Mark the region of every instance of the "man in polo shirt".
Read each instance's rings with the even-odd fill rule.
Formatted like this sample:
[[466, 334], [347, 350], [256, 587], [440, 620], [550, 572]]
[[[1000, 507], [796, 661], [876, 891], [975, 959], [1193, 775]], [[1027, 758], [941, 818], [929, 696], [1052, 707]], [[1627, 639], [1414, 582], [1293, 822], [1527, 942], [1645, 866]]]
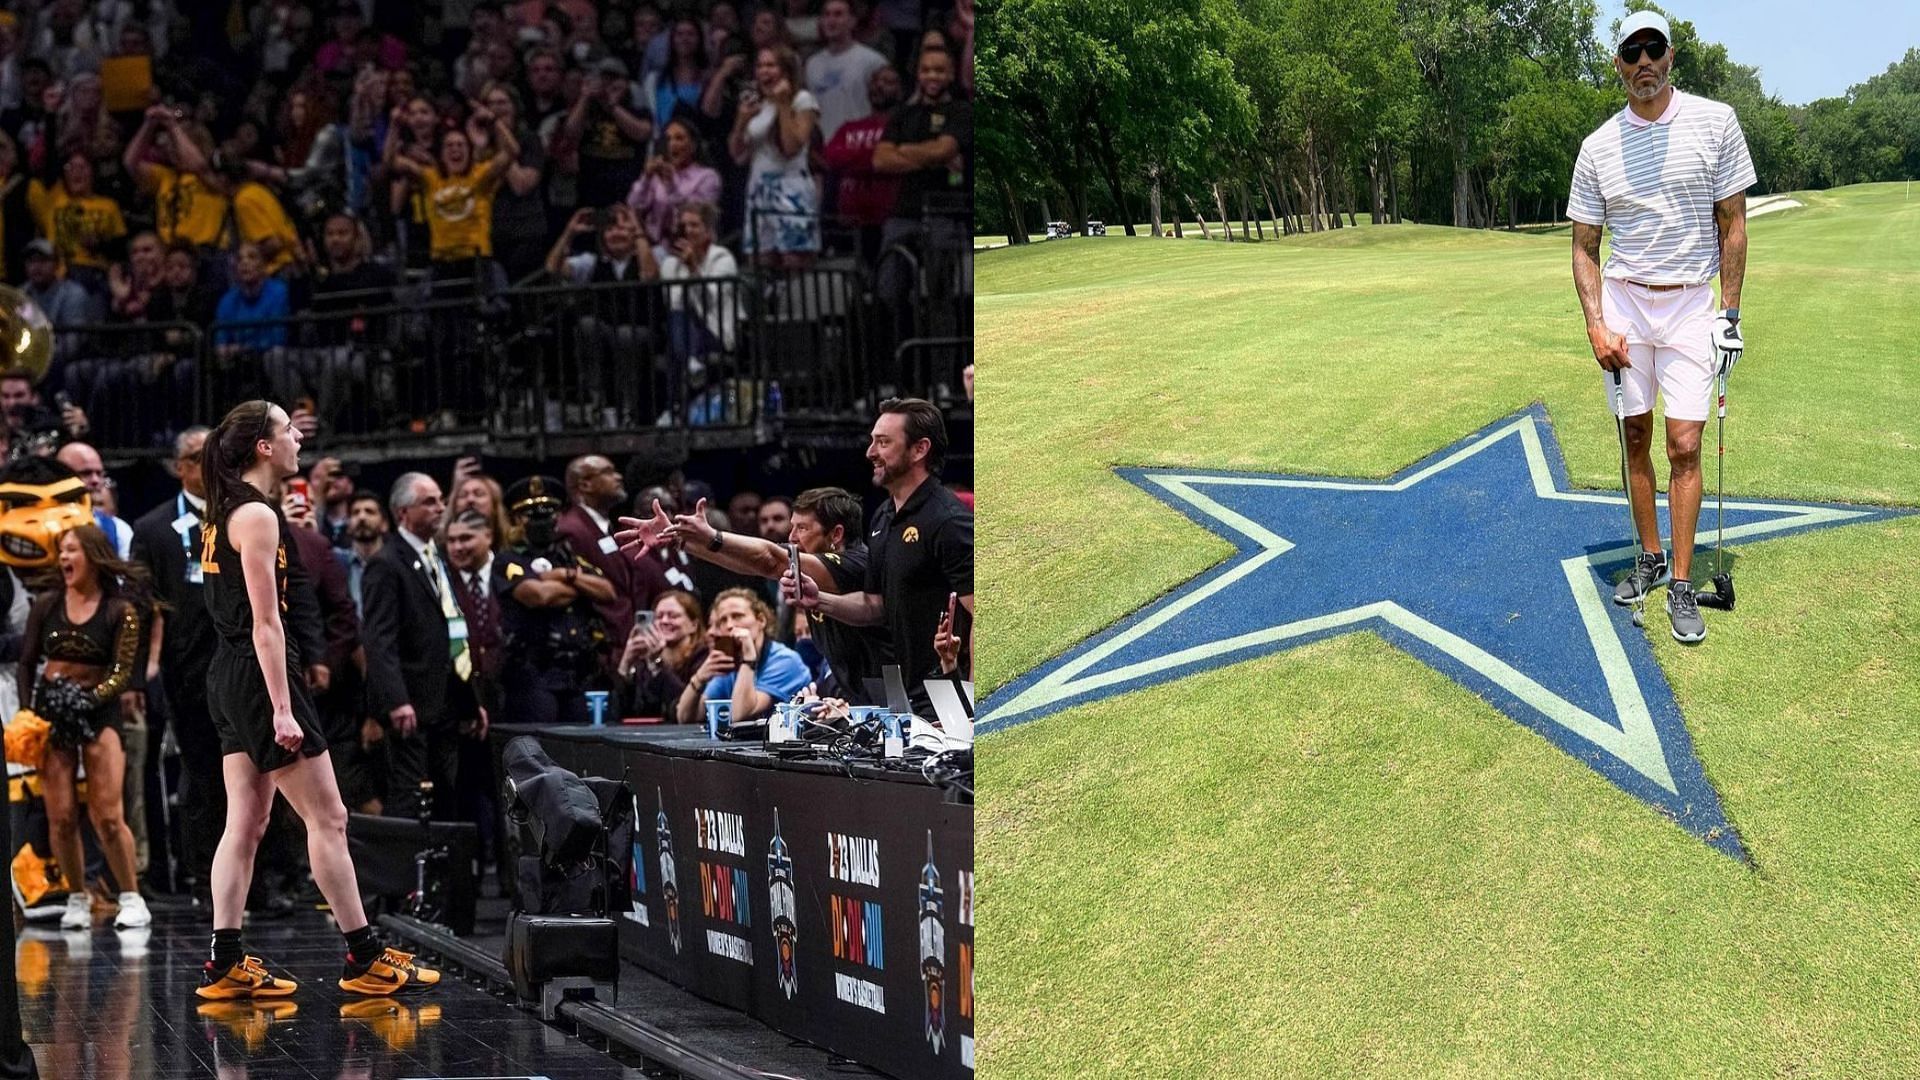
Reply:
[[853, 626], [884, 625], [913, 697], [915, 711], [931, 717], [922, 685], [926, 679], [943, 677], [933, 641], [950, 595], [957, 595], [960, 610], [953, 633], [969, 645], [972, 614], [973, 514], [937, 478], [948, 442], [943, 417], [936, 407], [922, 399], [889, 399], [881, 403], [867, 454], [875, 483], [889, 494], [867, 528], [868, 562], [863, 591], [828, 594], [804, 570], [797, 583], [790, 573], [782, 578], [782, 594], [787, 603]]
[[[1746, 258], [1745, 189], [1757, 179], [1743, 134], [1731, 107], [1675, 90], [1669, 81], [1673, 60], [1669, 22], [1655, 11], [1640, 11], [1621, 22], [1614, 64], [1629, 93], [1628, 107], [1585, 139], [1575, 166], [1567, 215], [1573, 220], [1573, 272], [1590, 342], [1611, 404], [1615, 371], [1623, 378], [1628, 463], [1640, 552], [1633, 569], [1615, 590], [1615, 603], [1630, 604], [1669, 578], [1654, 506], [1655, 481], [1650, 452], [1655, 385], [1665, 401], [1667, 454], [1671, 469], [1669, 500], [1673, 549], [1667, 608], [1676, 641], [1699, 642], [1707, 632], [1689, 579], [1702, 493], [1700, 445], [1716, 375], [1729, 373], [1742, 352], [1739, 304]], [[1612, 231], [1611, 253], [1603, 271], [1598, 258], [1603, 224]], [[1721, 280], [1720, 306], [1716, 310], [1709, 282], [1717, 271]]]

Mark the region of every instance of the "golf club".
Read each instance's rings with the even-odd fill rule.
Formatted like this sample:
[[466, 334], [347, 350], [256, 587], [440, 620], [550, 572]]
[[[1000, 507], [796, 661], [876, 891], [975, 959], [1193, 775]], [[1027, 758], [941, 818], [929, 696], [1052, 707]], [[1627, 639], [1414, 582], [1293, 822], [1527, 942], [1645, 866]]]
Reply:
[[[1632, 488], [1630, 480], [1624, 426], [1625, 415], [1624, 391], [1620, 369], [1615, 369], [1613, 373], [1616, 425], [1620, 454], [1620, 470], [1624, 489], [1626, 493], [1630, 525], [1629, 531], [1630, 547], [1635, 553], [1634, 560], [1638, 558], [1639, 543]], [[1634, 600], [1632, 608], [1632, 623], [1637, 627], [1644, 626], [1645, 592]]]
[[1731, 574], [1726, 568], [1724, 557], [1724, 426], [1726, 414], [1726, 394], [1727, 376], [1724, 370], [1718, 374], [1716, 476], [1716, 573], [1712, 580], [1712, 591], [1696, 593], [1696, 601], [1702, 607], [1731, 611], [1735, 606], [1735, 593]]

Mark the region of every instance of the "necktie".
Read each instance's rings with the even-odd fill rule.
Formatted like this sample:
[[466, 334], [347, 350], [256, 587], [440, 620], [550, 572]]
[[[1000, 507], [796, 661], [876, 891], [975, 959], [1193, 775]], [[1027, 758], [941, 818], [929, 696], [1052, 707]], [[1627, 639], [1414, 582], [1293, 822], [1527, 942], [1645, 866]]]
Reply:
[[489, 601], [481, 574], [476, 572], [468, 575], [469, 605], [473, 614], [472, 638], [476, 651], [486, 652], [494, 643], [491, 633], [491, 613]]
[[[425, 549], [425, 558], [440, 600], [443, 617], [451, 624], [462, 616], [442, 564], [433, 545], [429, 543]], [[473, 666], [467, 636], [454, 637], [450, 635], [449, 646], [456, 674], [464, 681], [471, 678]]]

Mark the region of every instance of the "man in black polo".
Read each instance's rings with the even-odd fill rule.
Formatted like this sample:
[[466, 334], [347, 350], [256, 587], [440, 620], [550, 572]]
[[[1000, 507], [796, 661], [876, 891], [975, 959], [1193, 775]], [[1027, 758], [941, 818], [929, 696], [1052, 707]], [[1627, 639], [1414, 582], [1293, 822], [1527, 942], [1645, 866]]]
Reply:
[[973, 550], [973, 514], [938, 478], [947, 444], [943, 416], [929, 401], [909, 398], [884, 400], [872, 431], [867, 455], [875, 483], [890, 495], [872, 519], [867, 533], [868, 563], [863, 590], [838, 594], [826, 592], [804, 570], [797, 583], [790, 574], [782, 578], [782, 593], [787, 603], [852, 626], [883, 625], [912, 694], [916, 712], [932, 716], [921, 685], [927, 678], [940, 678], [940, 663], [932, 642], [951, 595], [958, 597], [954, 633], [962, 640], [970, 678]]
[[[953, 93], [954, 59], [941, 48], [923, 49], [917, 63], [917, 84], [914, 99], [894, 112], [872, 153], [873, 172], [899, 178], [898, 198], [882, 229], [881, 250], [902, 246], [914, 252], [937, 298], [957, 295], [958, 280], [971, 280], [972, 161], [974, 156], [972, 102]], [[908, 260], [884, 257], [876, 268], [875, 293], [891, 307], [900, 340], [930, 328], [916, 326], [913, 299], [921, 270]]]

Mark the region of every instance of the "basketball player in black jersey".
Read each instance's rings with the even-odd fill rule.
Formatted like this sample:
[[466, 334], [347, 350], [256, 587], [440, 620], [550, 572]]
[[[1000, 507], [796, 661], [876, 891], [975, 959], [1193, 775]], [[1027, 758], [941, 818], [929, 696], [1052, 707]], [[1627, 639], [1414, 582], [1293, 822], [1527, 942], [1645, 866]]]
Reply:
[[354, 994], [383, 995], [423, 989], [439, 982], [439, 972], [417, 965], [409, 954], [380, 946], [364, 912], [346, 836], [347, 817], [315, 710], [304, 681], [288, 677], [305, 666], [283, 624], [288, 578], [289, 525], [268, 494], [297, 472], [300, 436], [281, 407], [260, 399], [236, 406], [208, 436], [202, 454], [208, 505], [202, 552], [205, 598], [218, 640], [209, 676], [209, 707], [221, 744], [228, 808], [227, 822], [212, 865], [215, 935], [198, 996], [212, 1001], [283, 998], [295, 992], [295, 983], [243, 949], [240, 926], [255, 859], [277, 789], [306, 823], [312, 874], [347, 942], [347, 956], [339, 987]]

